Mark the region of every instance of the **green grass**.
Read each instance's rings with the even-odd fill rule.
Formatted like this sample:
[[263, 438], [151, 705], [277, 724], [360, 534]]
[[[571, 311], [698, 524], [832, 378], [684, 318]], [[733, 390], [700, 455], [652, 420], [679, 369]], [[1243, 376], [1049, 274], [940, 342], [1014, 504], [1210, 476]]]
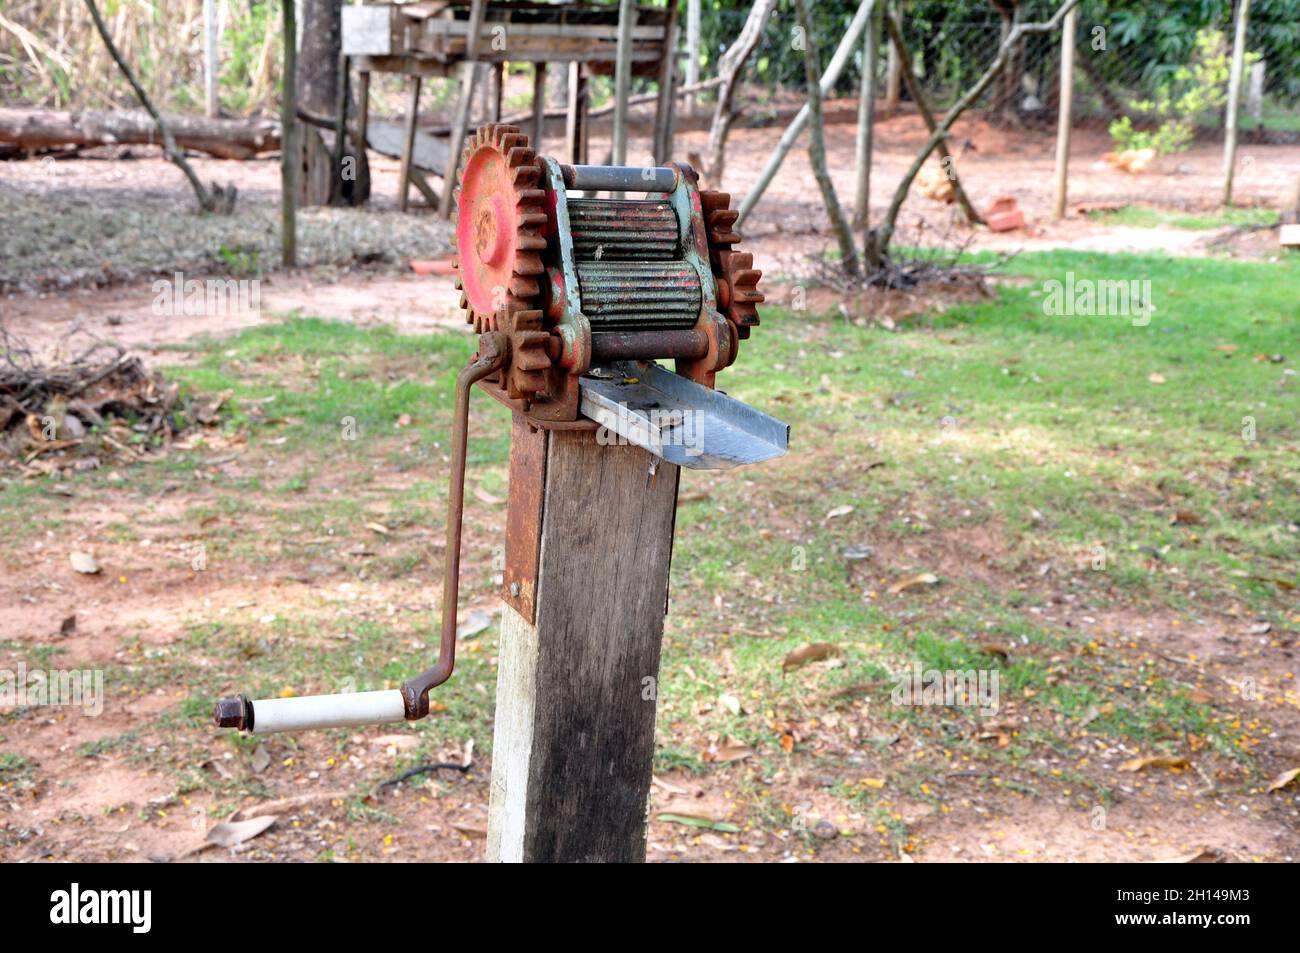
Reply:
[[[1300, 264], [1050, 252], [1021, 255], [1007, 269], [1023, 280], [998, 286], [998, 299], [959, 305], [896, 331], [772, 307], [720, 384], [730, 393], [791, 423], [791, 454], [752, 470], [683, 473], [661, 675], [657, 772], [723, 773], [755, 800], [789, 771], [788, 736], [803, 769], [834, 775], [846, 801], [875, 818], [891, 844], [906, 841], [907, 829], [885, 803], [894, 795], [931, 799], [922, 786], [940, 758], [989, 763], [995, 786], [1030, 795], [1060, 781], [1093, 803], [1108, 803], [1107, 784], [1076, 768], [1044, 769], [1042, 755], [1074, 759], [1090, 734], [1125, 743], [1131, 750], [1175, 753], [1189, 736], [1250, 771], [1230, 713], [1187, 699], [1195, 671], [1169, 670], [1132, 632], [1071, 629], [1042, 622], [1037, 613], [1067, 603], [1076, 616], [1112, 611], [1194, 625], [1229, 612], [1293, 626], [1300, 496], [1297, 473]], [[196, 475], [196, 460], [227, 452], [206, 446], [133, 471], [123, 484], [98, 471], [65, 476], [84, 493], [114, 493], [144, 513], [127, 540], [152, 534], [150, 500], [175, 490], [188, 494], [182, 525], [218, 518], [202, 535], [210, 559], [272, 574], [304, 567], [363, 541], [377, 552], [339, 570], [357, 592], [388, 579], [437, 578], [442, 558], [426, 541], [443, 523], [452, 379], [474, 346], [466, 334], [409, 335], [295, 317], [204, 344], [197, 362], [169, 372], [197, 390], [233, 392], [223, 435], [248, 434], [243, 475]], [[186, 622], [183, 639], [158, 646], [127, 638], [112, 683], [136, 695], [183, 683], [188, 696], [163, 714], [159, 727], [196, 745], [230, 745], [244, 759], [252, 744], [204, 731], [213, 698], [236, 690], [266, 695], [391, 687], [428, 664], [436, 637], [432, 608], [355, 615], [325, 597], [310, 606], [261, 604]], [[499, 497], [506, 492], [508, 413], [480, 395], [473, 403], [470, 506], [462, 593], [488, 601], [495, 591], [489, 566], [501, 535], [501, 508], [475, 509], [473, 485]], [[471, 739], [490, 752], [496, 627], [463, 644], [455, 678], [437, 690], [438, 716], [410, 728], [421, 742], [394, 767], [417, 763], [450, 740]], [[1003, 704], [1022, 716], [1019, 729], [992, 729], [975, 710], [891, 705], [894, 674], [915, 662], [934, 669], [997, 671]], [[1044, 314], [1044, 282], [1087, 279], [1150, 281], [1151, 320]], [[47, 495], [40, 481], [0, 488], [0, 513], [16, 540], [77, 517], [77, 500]], [[193, 771], [202, 760], [179, 743], [148, 755], [175, 768], [187, 789], [210, 788], [228, 805], [258, 782]], [[817, 754], [813, 739], [832, 720], [866, 719], [852, 758]], [[758, 779], [704, 759], [709, 742], [748, 744]], [[785, 656], [804, 642], [833, 642], [837, 658], [783, 672]], [[82, 756], [144, 755], [127, 735], [81, 747]], [[892, 596], [888, 586], [920, 571], [937, 573], [939, 585]], [[930, 757], [900, 762], [896, 739], [923, 740]], [[873, 546], [870, 559], [846, 566], [845, 548]], [[292, 757], [307, 741], [280, 738], [276, 758]], [[764, 823], [791, 823], [785, 807], [767, 804]], [[341, 757], [354, 731], [322, 736]], [[885, 790], [857, 783], [864, 774], [890, 775]]]
[[1145, 206], [1127, 205], [1113, 211], [1091, 211], [1086, 214], [1089, 219], [1111, 225], [1137, 227], [1169, 227], [1193, 230], [1207, 230], [1231, 226], [1237, 227], [1274, 224], [1279, 220], [1276, 210], [1264, 208], [1230, 208], [1222, 211], [1201, 213], [1180, 213]]
[[[1156, 724], [1218, 733], [1205, 708], [1175, 712], [1131, 698], [1130, 671], [1104, 656], [1072, 655], [1049, 687], [1046, 658], [1070, 648], [1054, 633], [1024, 629], [1024, 610], [1041, 599], [1025, 565], [1051, 564], [1050, 586], [1078, 599], [1081, 608], [1128, 605], [1187, 616], [1233, 609], [1286, 619], [1287, 591], [1272, 580], [1294, 583], [1300, 489], [1294, 462], [1300, 424], [1299, 381], [1287, 373], [1300, 352], [1294, 302], [1300, 289], [1298, 265], [1062, 253], [1022, 255], [1009, 266], [1030, 283], [1001, 288], [998, 302], [960, 306], [900, 333], [858, 328], [836, 319], [764, 309], [764, 327], [748, 342], [728, 392], [781, 416], [793, 425], [791, 457], [738, 478], [685, 474], [683, 492], [709, 487], [707, 499], [680, 510], [665, 671], [694, 670], [699, 681], [664, 686], [673, 716], [717, 692], [709, 659], [727, 649], [741, 684], [760, 695], [759, 709], [788, 702], [779, 661], [802, 641], [831, 641], [843, 646], [846, 665], [816, 678], [819, 698], [853, 682], [869, 682], [879, 702], [892, 684], [882, 671], [917, 658], [938, 668], [985, 667], [975, 640], [1029, 642], [1023, 656], [1001, 671], [1004, 692], [1035, 691], [1035, 704], [1081, 718], [1075, 682], [1117, 701], [1114, 715], [1102, 715], [1092, 728], [1140, 744], [1159, 744]], [[944, 580], [936, 590], [955, 603], [936, 615], [926, 595], [902, 599], [882, 593], [892, 579], [936, 568], [923, 560], [887, 565], [869, 559], [856, 585], [847, 585], [842, 551], [882, 529], [921, 542], [957, 532], [989, 531], [1001, 588]], [[1068, 270], [1078, 278], [1150, 280], [1156, 312], [1144, 327], [1121, 317], [1048, 317], [1042, 312], [1042, 281], [1064, 279]], [[764, 731], [712, 713], [696, 722], [747, 740]], [[825, 514], [843, 504], [856, 507], [845, 519], [825, 520]], [[1179, 509], [1196, 515], [1196, 525], [1170, 524]], [[1254, 441], [1243, 441], [1243, 419], [1254, 418]], [[707, 610], [715, 594], [729, 603], [722, 614]], [[794, 571], [796, 550], [805, 554], [805, 569]], [[1162, 698], [1179, 689], [1162, 683]]]

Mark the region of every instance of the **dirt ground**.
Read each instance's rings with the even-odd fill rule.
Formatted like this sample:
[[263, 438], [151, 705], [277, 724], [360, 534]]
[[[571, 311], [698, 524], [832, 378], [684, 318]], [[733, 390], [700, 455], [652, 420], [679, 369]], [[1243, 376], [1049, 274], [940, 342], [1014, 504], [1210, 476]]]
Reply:
[[[131, 733], [145, 750], [167, 752], [169, 730], [158, 718], [184, 700], [184, 688], [160, 683], [95, 719], [60, 714], [13, 723], [3, 749], [40, 756], [42, 775], [61, 779], [11, 800], [0, 824], [0, 859], [307, 859], [474, 860], [482, 856], [491, 765], [480, 758], [464, 778], [370, 797], [367, 814], [355, 817], [344, 804], [385, 776], [401, 754], [402, 742], [377, 731], [358, 733], [341, 753], [314, 742], [267, 742], [257, 783], [283, 816], [275, 828], [238, 850], [202, 849], [211, 800], [177, 793], [173, 778], [131, 758], [85, 758], [86, 747]], [[330, 564], [289, 565], [270, 575], [237, 565], [196, 576], [183, 563], [193, 528], [178, 523], [195, 500], [166, 492], [110, 506], [82, 498], [73, 525], [34, 539], [24, 557], [9, 556], [0, 585], [0, 631], [36, 646], [59, 639], [65, 664], [147, 666], [153, 649], [177, 644], [188, 621], [254, 613], [263, 602], [282, 612], [298, 604], [380, 613], [387, 607], [424, 603], [427, 582], [416, 578], [377, 579], [355, 587]], [[172, 363], [187, 361], [184, 343], [297, 313], [418, 333], [438, 327], [464, 329], [450, 277], [411, 275], [404, 262], [416, 252], [433, 259], [447, 254], [447, 229], [420, 209], [391, 259], [325, 261], [290, 275], [273, 271], [264, 275], [261, 313], [211, 318], [154, 315], [148, 276], [88, 282], [41, 274], [37, 294], [11, 293], [0, 305], [9, 332], [39, 341], [77, 324]], [[1244, 797], [1224, 795], [1208, 807], [1193, 776], [1155, 805], [1127, 799], [1114, 808], [1125, 832], [1098, 834], [1081, 815], [1012, 791], [991, 792], [969, 777], [948, 793], [966, 809], [941, 815], [920, 800], [900, 799], [899, 814], [925, 834], [906, 856], [918, 860], [1143, 860], [1180, 858], [1200, 848], [1169, 832], [1195, 830], [1204, 812], [1216, 813], [1217, 849], [1239, 858], [1295, 859], [1299, 847], [1293, 812], [1257, 813]], [[1220, 231], [1110, 227], [1073, 213], [1060, 223], [1049, 222], [1054, 141], [1049, 133], [1009, 133], [963, 120], [954, 138], [971, 141], [957, 167], [980, 206], [1003, 194], [1017, 197], [1031, 224], [1024, 232], [975, 235], [974, 249], [1156, 250], [1171, 255], [1202, 255]], [[183, 209], [190, 201], [178, 172], [156, 157], [0, 163], [0, 194], [93, 196], [96, 215], [163, 200]], [[1101, 163], [1107, 137], [1082, 131], [1072, 141], [1071, 203], [1140, 203], [1178, 211], [1212, 210], [1219, 186], [1221, 149], [1199, 144], [1164, 172], [1135, 178]], [[764, 272], [797, 279], [830, 240], [804, 153], [796, 150], [744, 230]], [[807, 854], [797, 839], [748, 830], [728, 839], [655, 821], [650, 834], [651, 858], [794, 861]], [[1300, 146], [1246, 146], [1239, 202], [1276, 207], [1300, 169]], [[1147, 630], [1174, 659], [1234, 651], [1210, 644], [1170, 611], [1087, 620], [1099, 632]], [[872, 216], [877, 217], [924, 131], [915, 116], [900, 116], [878, 126]], [[245, 208], [262, 213], [277, 202], [278, 168], [274, 161], [239, 163], [197, 159], [203, 180], [237, 181]], [[732, 133], [726, 188], [745, 193], [781, 130], [741, 128]], [[711, 782], [672, 773], [655, 781], [655, 805], [710, 802], [725, 818], [731, 793]], [[988, 572], [991, 584], [1008, 584], [1009, 575], [970, 553], [998, 542], [951, 538], [936, 566], [956, 579]], [[228, 474], [289, 469], [270, 452], [233, 446], [198, 465]], [[843, 121], [827, 128], [833, 171], [842, 202], [851, 201], [854, 126]], [[376, 195], [366, 241], [381, 244], [372, 227], [393, 217], [396, 161], [372, 161]], [[807, 767], [783, 779], [777, 796], [804, 800], [815, 817], [827, 786]], [[64, 567], [66, 548], [92, 538], [109, 575], [70, 577]], [[864, 849], [848, 838], [817, 853], [821, 859], [897, 859], [898, 849]], [[952, 210], [913, 196], [903, 219], [946, 223]], [[374, 473], [374, 495], [403, 487], [406, 477], [391, 469]], [[705, 132], [680, 134], [676, 154], [704, 150]], [[829, 818], [837, 828], [870, 831], [874, 819], [848, 816]], [[147, 543], [114, 541], [113, 526], [129, 522]], [[217, 757], [193, 769], [222, 776], [238, 769]], [[1260, 257], [1275, 254], [1271, 244], [1249, 240], [1238, 252]], [[470, 506], [488, 527], [501, 514], [482, 502]], [[463, 744], [448, 744], [440, 757], [457, 762], [467, 755]], [[884, 551], [909, 543], [884, 533], [872, 542]], [[208, 261], [179, 254], [156, 271]], [[628, 161], [644, 161], [647, 141], [636, 138]], [[29, 226], [5, 215], [11, 242]], [[59, 620], [76, 615], [75, 630], [59, 637]], [[1074, 611], [1067, 603], [1050, 610], [1064, 621]], [[379, 817], [401, 819], [398, 837]], [[1261, 659], [1227, 670], [1242, 676]], [[484, 592], [480, 608], [494, 612], [491, 594]], [[7, 274], [13, 285], [34, 275]]]

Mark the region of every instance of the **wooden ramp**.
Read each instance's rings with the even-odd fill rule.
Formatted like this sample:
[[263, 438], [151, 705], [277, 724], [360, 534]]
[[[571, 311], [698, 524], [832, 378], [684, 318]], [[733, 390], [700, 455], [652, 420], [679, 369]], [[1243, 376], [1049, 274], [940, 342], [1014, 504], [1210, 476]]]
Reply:
[[[426, 177], [432, 175], [442, 179], [447, 166], [448, 144], [446, 140], [416, 130], [412, 159], [408, 172], [410, 182], [414, 184], [424, 197], [427, 203], [436, 208], [439, 203], [438, 196]], [[366, 125], [367, 147], [392, 158], [402, 159], [405, 136], [405, 128], [401, 123], [371, 119]], [[402, 188], [403, 195], [407, 189]]]
[[[416, 168], [441, 178], [447, 166], [448, 146], [447, 141], [416, 130], [413, 163]], [[390, 157], [400, 159], [402, 154], [404, 129], [400, 123], [375, 120], [369, 120], [367, 132], [367, 147]]]

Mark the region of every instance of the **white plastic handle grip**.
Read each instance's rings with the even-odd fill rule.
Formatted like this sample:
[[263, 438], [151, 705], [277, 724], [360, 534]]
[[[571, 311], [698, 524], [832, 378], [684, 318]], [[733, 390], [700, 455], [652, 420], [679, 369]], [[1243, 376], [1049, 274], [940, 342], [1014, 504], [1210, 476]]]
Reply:
[[253, 734], [263, 734], [310, 729], [385, 724], [405, 721], [405, 705], [401, 692], [392, 690], [255, 700], [251, 703], [253, 710]]

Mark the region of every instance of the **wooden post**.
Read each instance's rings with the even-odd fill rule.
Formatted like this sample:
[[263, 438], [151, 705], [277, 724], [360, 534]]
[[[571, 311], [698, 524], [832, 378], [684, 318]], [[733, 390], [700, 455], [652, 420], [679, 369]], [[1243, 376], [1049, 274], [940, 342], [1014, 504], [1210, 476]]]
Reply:
[[502, 61], [492, 65], [493, 79], [491, 88], [492, 98], [491, 113], [493, 123], [501, 123], [505, 75], [504, 70], [505, 65]]
[[585, 79], [581, 74], [581, 65], [577, 60], [569, 63], [568, 80], [568, 109], [566, 121], [566, 142], [565, 151], [571, 164], [578, 164], [582, 162], [580, 148], [582, 134], [581, 123], [583, 112], [581, 106], [586, 94]]
[[[699, 84], [700, 74], [700, 61], [699, 50], [701, 38], [701, 0], [687, 0], [687, 57], [685, 73], [685, 85], [689, 87]], [[688, 116], [694, 115], [696, 104], [694, 93], [687, 95], [685, 107]], [[675, 3], [672, 9], [676, 10]]]
[[675, 107], [675, 96], [674, 83], [676, 74], [675, 61], [676, 31], [676, 5], [671, 5], [666, 29], [664, 49], [658, 76], [658, 93], [652, 139], [652, 154], [657, 165], [662, 165], [670, 161], [673, 118]]
[[1073, 66], [1074, 62], [1076, 28], [1078, 15], [1077, 6], [1068, 12], [1063, 20], [1061, 43], [1060, 87], [1058, 109], [1058, 126], [1055, 167], [1054, 219], [1064, 218], [1067, 200], [1068, 168], [1072, 121]]
[[[419, 102], [421, 93], [422, 78], [419, 74], [411, 76], [411, 89], [407, 114], [405, 118], [402, 154], [400, 160], [398, 205], [400, 211], [405, 212], [408, 207], [408, 195], [412, 177]], [[449, 158], [449, 165], [454, 165], [454, 160]], [[448, 174], [454, 175], [454, 170]]]
[[615, 109], [613, 119], [612, 142], [612, 165], [625, 165], [627, 154], [628, 97], [630, 92], [632, 34], [636, 19], [636, 9], [635, 0], [620, 0], [614, 90]]
[[853, 220], [854, 227], [865, 227], [869, 221], [870, 178], [873, 149], [873, 133], [875, 97], [875, 76], [880, 38], [880, 8], [874, 9], [867, 26], [863, 49], [863, 59], [855, 155], [856, 187]]
[[641, 862], [644, 857], [661, 645], [679, 470], [635, 446], [600, 446], [593, 431], [532, 431], [516, 418], [511, 453], [513, 482], [516, 454], [539, 454], [544, 463], [540, 544], [533, 623], [510, 606], [504, 607], [499, 662], [487, 853], [489, 861], [538, 862]]
[[295, 0], [282, 0], [283, 62], [281, 109], [281, 227], [282, 265], [287, 268], [296, 267], [296, 190], [295, 159], [297, 155], [296, 144], [296, 45]]
[[343, 200], [343, 165], [346, 147], [350, 93], [349, 73], [350, 67], [349, 56], [340, 52], [338, 72], [338, 93], [335, 114], [336, 130], [331, 157], [330, 196], [330, 204], [341, 204]]
[[547, 64], [543, 62], [537, 62], [534, 67], [532, 108], [533, 112], [532, 146], [535, 151], [542, 152], [545, 117]]
[[370, 76], [370, 71], [359, 72], [358, 93], [357, 141], [359, 150], [365, 150], [368, 146], [368, 135]]
[[486, 0], [472, 0], [467, 33], [465, 58], [462, 64], [459, 94], [456, 110], [451, 126], [448, 153], [439, 212], [443, 219], [449, 218], [459, 161], [466, 136], [475, 83], [477, 48], [486, 10]]
[[1238, 112], [1244, 63], [1246, 37], [1249, 15], [1250, 0], [1237, 0], [1238, 4], [1229, 85], [1225, 130], [1223, 206], [1231, 206], [1237, 142]]
[[205, 96], [206, 115], [211, 118], [216, 117], [219, 111], [218, 90], [218, 66], [217, 62], [218, 28], [215, 7], [215, 0], [203, 0], [204, 58]]

